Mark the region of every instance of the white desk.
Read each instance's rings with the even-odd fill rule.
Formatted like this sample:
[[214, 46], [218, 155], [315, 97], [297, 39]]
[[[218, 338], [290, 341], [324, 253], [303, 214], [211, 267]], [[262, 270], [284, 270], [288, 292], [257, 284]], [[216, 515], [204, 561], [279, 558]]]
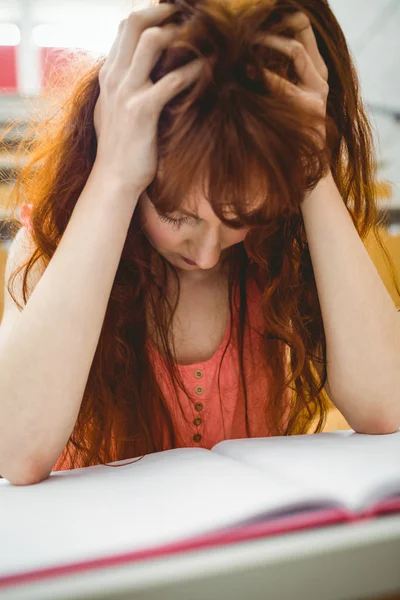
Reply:
[[167, 558], [105, 569], [101, 572], [93, 571], [71, 578], [63, 577], [56, 580], [5, 590], [0, 595], [0, 599], [15, 600], [108, 599], [129, 600], [225, 600], [285, 599], [308, 600], [358, 600], [400, 593], [400, 515], [381, 517], [379, 520], [334, 526], [294, 533], [228, 546], [171, 556]]

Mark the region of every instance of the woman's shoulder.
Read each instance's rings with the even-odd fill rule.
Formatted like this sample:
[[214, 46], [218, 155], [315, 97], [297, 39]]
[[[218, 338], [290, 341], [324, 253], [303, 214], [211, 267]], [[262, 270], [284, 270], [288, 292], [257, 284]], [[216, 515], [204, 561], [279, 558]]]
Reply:
[[[36, 246], [32, 237], [30, 227], [24, 224], [16, 233], [11, 243], [7, 253], [7, 259], [5, 271], [5, 282], [8, 283], [10, 277], [16, 269], [27, 262], [36, 250]], [[42, 260], [37, 260], [32, 266], [29, 273], [28, 284], [30, 288], [34, 288], [44, 271], [44, 265]], [[16, 277], [15, 283], [17, 290], [22, 287], [23, 271], [20, 271]], [[16, 295], [20, 295], [19, 290]]]
[[[35, 250], [35, 246], [28, 230], [23, 225], [14, 237], [9, 249], [8, 249], [4, 275], [4, 304], [1, 322], [1, 328], [0, 337], [2, 341], [8, 336], [20, 314], [19, 306], [25, 306], [24, 295], [24, 285], [25, 269], [19, 267], [25, 266]], [[26, 288], [31, 294], [40, 279], [44, 271], [44, 267], [41, 260], [37, 260], [31, 267], [26, 278]]]
[[27, 203], [26, 203], [24, 204], [23, 204], [20, 210], [20, 219], [23, 225], [27, 231], [30, 231], [31, 227], [31, 221], [32, 205]]

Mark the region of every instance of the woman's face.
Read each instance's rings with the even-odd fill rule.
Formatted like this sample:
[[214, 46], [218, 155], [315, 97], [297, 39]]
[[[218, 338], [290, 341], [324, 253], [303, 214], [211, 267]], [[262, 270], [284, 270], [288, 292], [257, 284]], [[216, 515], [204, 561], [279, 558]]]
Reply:
[[[218, 271], [222, 260], [225, 256], [228, 248], [244, 240], [250, 227], [244, 227], [238, 230], [230, 228], [221, 222], [212, 209], [211, 205], [205, 198], [201, 197], [189, 205], [185, 202], [177, 211], [166, 217], [159, 214], [147, 194], [144, 191], [139, 200], [141, 210], [143, 231], [156, 250], [166, 259], [177, 268], [182, 275], [196, 278], [201, 277], [200, 273], [209, 274]], [[195, 265], [188, 264], [184, 258], [194, 261]], [[198, 214], [191, 216], [185, 213], [185, 211]]]

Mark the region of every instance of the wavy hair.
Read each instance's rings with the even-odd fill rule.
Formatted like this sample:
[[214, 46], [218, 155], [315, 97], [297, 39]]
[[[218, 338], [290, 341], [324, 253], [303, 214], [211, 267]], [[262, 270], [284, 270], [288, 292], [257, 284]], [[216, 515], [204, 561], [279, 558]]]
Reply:
[[[371, 229], [396, 273], [380, 237], [376, 199], [375, 160], [371, 127], [361, 98], [358, 79], [343, 32], [326, 0], [269, 0], [233, 3], [214, 0], [175, 0], [179, 11], [164, 22], [180, 22], [179, 45], [163, 51], [150, 76], [153, 82], [197, 56], [205, 58], [207, 68], [198, 80], [164, 106], [158, 125], [159, 164], [168, 176], [163, 181], [159, 172], [146, 191], [160, 213], [174, 211], [191, 190], [202, 190], [220, 220], [231, 227], [252, 226], [244, 241], [229, 250], [229, 296], [232, 323], [232, 297], [236, 285], [240, 293], [238, 332], [240, 361], [238, 366], [247, 404], [243, 354], [247, 278], [254, 278], [259, 288], [264, 326], [262, 345], [263, 359], [274, 375], [265, 394], [265, 415], [272, 435], [290, 435], [322, 431], [330, 403], [323, 389], [326, 382], [326, 343], [318, 295], [300, 205], [303, 198], [330, 169], [359, 236], [364, 240]], [[139, 208], [132, 217], [77, 420], [64, 451], [71, 464], [89, 466], [176, 447], [177, 432], [145, 348], [148, 331], [145, 307], [150, 303], [175, 390], [185, 388], [175, 364], [175, 349], [169, 334], [178, 299], [173, 307], [165, 293], [168, 274], [179, 280], [174, 267], [152, 247], [142, 231]], [[57, 89], [49, 89], [46, 99], [58, 108], [51, 114], [32, 122], [21, 144], [28, 149], [29, 160], [19, 173], [10, 200], [15, 210], [27, 201], [32, 205], [31, 233], [36, 248], [30, 258], [13, 272], [7, 288], [22, 311], [13, 291], [14, 278], [23, 269], [23, 303], [29, 301], [28, 273], [40, 258], [47, 267], [59, 243], [96, 159], [97, 142], [93, 121], [94, 107], [100, 92], [98, 75], [105, 58], [82, 61], [78, 56], [61, 75]], [[311, 20], [320, 52], [329, 70], [326, 145], [322, 148], [307, 117], [271, 90], [262, 70], [266, 67], [296, 83], [296, 75], [291, 59], [254, 41], [261, 31], [293, 37], [295, 31], [283, 26], [282, 15], [302, 10]], [[283, 397], [289, 388], [292, 392], [289, 417], [283, 424]], [[226, 207], [235, 215], [231, 220], [226, 218]]]

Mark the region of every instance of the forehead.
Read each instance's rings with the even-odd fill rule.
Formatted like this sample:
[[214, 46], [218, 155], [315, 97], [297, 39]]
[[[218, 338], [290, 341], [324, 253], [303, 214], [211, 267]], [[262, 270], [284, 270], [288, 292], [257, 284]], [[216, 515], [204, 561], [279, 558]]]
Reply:
[[[203, 196], [199, 195], [195, 201], [187, 201], [186, 199], [178, 206], [174, 212], [197, 219], [205, 219], [215, 214], [210, 201]], [[229, 219], [230, 218], [235, 218], [235, 213], [227, 207], [223, 211], [225, 216]]]
[[[178, 206], [175, 211], [181, 214], [194, 217], [205, 218], [214, 214], [213, 206], [209, 199], [200, 191], [198, 191], [186, 196]], [[259, 210], [265, 204], [265, 196], [262, 197], [258, 196], [255, 197], [251, 196], [250, 198], [241, 202], [241, 206], [250, 212]], [[222, 212], [227, 219], [235, 219], [237, 215], [231, 203], [227, 200], [225, 205], [222, 206]]]
[[[225, 218], [234, 221], [238, 216], [238, 211], [250, 215], [264, 210], [267, 194], [265, 183], [260, 185], [256, 177], [251, 178], [249, 188], [244, 192], [240, 193], [227, 184], [225, 193], [224, 186], [219, 190], [210, 189], [208, 176], [197, 176], [186, 188], [168, 191], [168, 198], [169, 208], [161, 202], [157, 202], [158, 195], [153, 196], [155, 203], [164, 213], [191, 217], [196, 220], [208, 220], [219, 219], [214, 209]], [[159, 191], [166, 190], [163, 184], [167, 175], [161, 167], [156, 173], [157, 187]]]

